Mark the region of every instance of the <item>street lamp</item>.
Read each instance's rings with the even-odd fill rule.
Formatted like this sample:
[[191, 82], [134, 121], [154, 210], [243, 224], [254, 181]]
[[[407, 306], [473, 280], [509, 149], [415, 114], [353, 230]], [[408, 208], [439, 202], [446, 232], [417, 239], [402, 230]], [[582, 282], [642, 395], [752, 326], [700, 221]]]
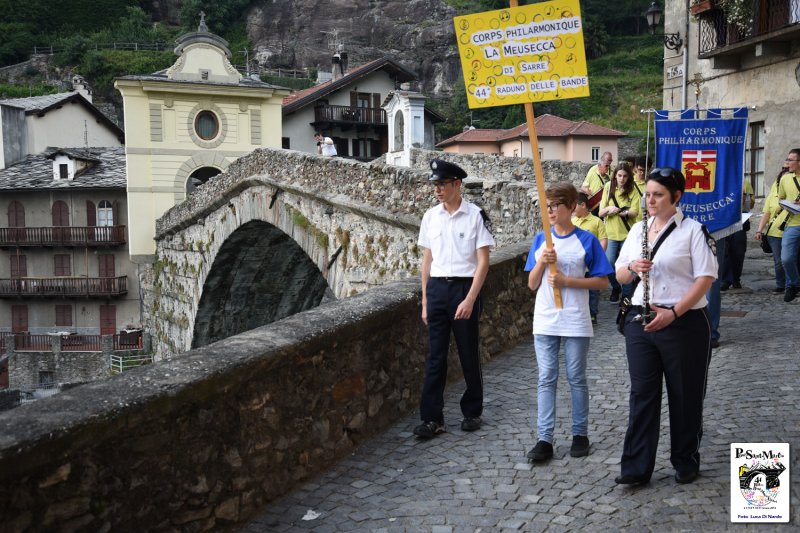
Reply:
[[656, 34], [656, 28], [660, 25], [663, 12], [654, 0], [644, 15], [646, 18], [652, 36], [663, 37], [664, 45], [667, 48], [674, 51], [678, 51], [681, 47], [683, 43], [679, 33], [672, 33]]

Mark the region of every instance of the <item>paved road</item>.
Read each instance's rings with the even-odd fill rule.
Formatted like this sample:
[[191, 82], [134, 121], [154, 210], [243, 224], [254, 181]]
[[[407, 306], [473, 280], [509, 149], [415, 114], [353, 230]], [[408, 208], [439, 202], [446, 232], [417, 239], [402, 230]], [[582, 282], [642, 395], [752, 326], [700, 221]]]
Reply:
[[[483, 429], [471, 434], [460, 431], [458, 399], [462, 390], [460, 382], [447, 389], [445, 413], [449, 424], [448, 432], [430, 441], [418, 441], [410, 431], [417, 422], [416, 415], [407, 417], [324, 474], [268, 506], [244, 531], [249, 532], [403, 531], [464, 532], [487, 531], [717, 531], [724, 530], [795, 531], [800, 521], [800, 467], [797, 450], [800, 443], [800, 351], [786, 331], [800, 332], [800, 300], [787, 305], [772, 293], [771, 258], [751, 247], [743, 281], [745, 289], [723, 293], [722, 346], [713, 353], [705, 409], [705, 434], [701, 449], [701, 477], [691, 485], [676, 485], [668, 457], [668, 421], [665, 396], [660, 446], [652, 482], [636, 489], [614, 485], [627, 418], [628, 377], [622, 337], [613, 329], [614, 305], [601, 303], [601, 321], [591, 346], [589, 364], [591, 455], [575, 459], [568, 454], [571, 438], [568, 388], [562, 370], [558, 386], [558, 409], [554, 459], [542, 466], [529, 466], [524, 455], [536, 441], [531, 422], [535, 407], [536, 366], [531, 342], [523, 343], [484, 367], [486, 398]], [[730, 524], [729, 445], [733, 442], [789, 442], [792, 446], [792, 524], [788, 525]], [[303, 516], [318, 514], [312, 521]]]

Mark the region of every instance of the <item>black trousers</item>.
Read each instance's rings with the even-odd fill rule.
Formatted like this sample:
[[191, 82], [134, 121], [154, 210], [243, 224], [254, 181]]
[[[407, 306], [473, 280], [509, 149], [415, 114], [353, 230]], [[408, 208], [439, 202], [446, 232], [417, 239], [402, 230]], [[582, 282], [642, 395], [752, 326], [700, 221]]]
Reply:
[[447, 375], [447, 360], [451, 331], [454, 336], [466, 385], [460, 404], [464, 417], [478, 417], [482, 414], [483, 398], [483, 389], [479, 345], [479, 320], [482, 306], [480, 295], [476, 300], [469, 320], [455, 320], [454, 315], [458, 306], [469, 292], [472, 282], [472, 278], [457, 278], [450, 281], [445, 278], [430, 278], [426, 287], [428, 328], [429, 336], [429, 354], [426, 365], [426, 374], [421, 396], [420, 409], [420, 416], [423, 421], [434, 421], [443, 423], [443, 397]]
[[698, 471], [700, 463], [699, 448], [702, 435], [702, 413], [711, 354], [709, 317], [705, 308], [687, 312], [662, 331], [645, 333], [642, 324], [631, 320], [637, 314], [631, 311], [626, 318], [625, 332], [627, 357], [631, 383], [629, 423], [625, 438], [621, 463], [621, 474], [648, 478], [653, 474], [659, 437], [662, 393], [662, 376], [666, 381], [670, 420], [671, 462], [677, 472], [684, 474]]

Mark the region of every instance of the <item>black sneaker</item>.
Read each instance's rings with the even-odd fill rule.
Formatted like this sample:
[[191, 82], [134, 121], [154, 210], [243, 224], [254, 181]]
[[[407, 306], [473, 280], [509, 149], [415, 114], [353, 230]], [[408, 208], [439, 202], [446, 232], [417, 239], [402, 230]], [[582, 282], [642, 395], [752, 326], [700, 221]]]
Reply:
[[619, 301], [620, 293], [620, 289], [612, 289], [609, 300], [611, 302], [617, 302]]
[[720, 291], [728, 291], [730, 288], [730, 284], [726, 283], [721, 283], [720, 286]]
[[445, 432], [445, 428], [443, 424], [433, 421], [428, 421], [421, 424], [414, 428], [413, 433], [419, 437], [424, 439], [428, 439], [432, 438], [436, 435]]
[[785, 292], [785, 288], [781, 287], [775, 287], [772, 291], [773, 293], [778, 294], [782, 294]]
[[528, 459], [535, 462], [545, 461], [553, 457], [553, 448], [552, 444], [541, 440], [528, 452], [527, 457]]
[[737, 281], [732, 284], [732, 288], [735, 289], [741, 289], [743, 288], [740, 282]]
[[596, 315], [591, 315], [591, 323], [594, 327], [595, 326], [598, 324], [597, 317]]
[[800, 287], [791, 286], [786, 288], [784, 295], [784, 302], [790, 302], [794, 300], [800, 292]]
[[589, 455], [590, 443], [588, 437], [584, 436], [576, 435], [573, 439], [570, 451], [570, 455], [573, 457], [581, 457]]
[[711, 341], [710, 343], [712, 348], [718, 348], [720, 345], [720, 341], [717, 339], [711, 339]]
[[479, 430], [482, 422], [480, 417], [465, 417], [461, 423], [461, 430], [469, 432]]

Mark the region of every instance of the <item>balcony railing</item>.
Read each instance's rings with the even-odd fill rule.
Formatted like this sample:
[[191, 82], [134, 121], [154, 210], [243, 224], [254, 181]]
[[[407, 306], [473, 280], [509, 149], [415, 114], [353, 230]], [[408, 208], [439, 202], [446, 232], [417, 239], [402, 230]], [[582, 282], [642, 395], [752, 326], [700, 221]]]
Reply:
[[800, 3], [787, 0], [752, 0], [752, 15], [736, 14], [725, 8], [717, 7], [700, 15], [699, 38], [699, 53], [700, 57], [713, 55], [718, 51], [730, 46], [768, 36], [774, 36], [778, 38], [800, 22]]
[[106, 278], [68, 278], [64, 277], [52, 278], [26, 278], [0, 279], [0, 297], [40, 297], [44, 298], [61, 297], [98, 297], [121, 296], [127, 294], [127, 276]]
[[92, 226], [86, 227], [70, 226], [62, 227], [24, 227], [0, 228], [0, 246], [88, 246], [92, 247], [113, 246], [125, 244], [125, 226]]
[[385, 110], [381, 108], [368, 108], [334, 105], [329, 105], [315, 107], [315, 122], [323, 122], [358, 125], [386, 125], [387, 123]]
[[[6, 347], [6, 338], [14, 337], [14, 351], [21, 351], [52, 352], [54, 343], [60, 346], [61, 352], [102, 352], [102, 335], [87, 335], [69, 334], [61, 335], [0, 332], [0, 355], [4, 354]], [[142, 331], [127, 333], [113, 334], [113, 351], [134, 351], [143, 349]]]

